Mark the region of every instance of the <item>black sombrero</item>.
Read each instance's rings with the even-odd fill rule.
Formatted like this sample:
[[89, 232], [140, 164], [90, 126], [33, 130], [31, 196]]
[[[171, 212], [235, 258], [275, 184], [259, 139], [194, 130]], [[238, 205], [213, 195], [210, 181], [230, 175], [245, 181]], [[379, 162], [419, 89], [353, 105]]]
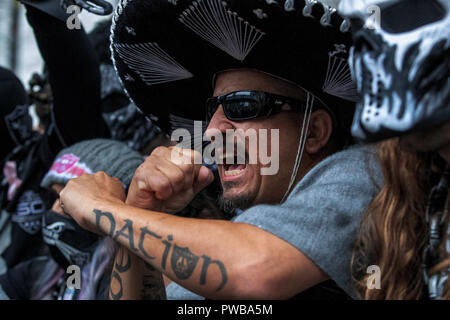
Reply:
[[159, 0], [120, 0], [114, 16], [111, 32], [111, 47], [114, 64], [128, 95], [145, 114], [154, 116], [163, 129], [170, 130], [169, 114], [195, 120], [205, 120], [205, 101], [214, 92], [211, 84], [215, 73], [228, 69], [245, 68], [256, 69], [293, 82], [312, 93], [335, 111], [339, 122], [340, 115], [347, 114], [349, 127], [357, 96], [347, 63], [348, 52], [352, 44], [351, 35], [346, 29], [347, 23], [336, 13], [336, 9], [315, 0]]

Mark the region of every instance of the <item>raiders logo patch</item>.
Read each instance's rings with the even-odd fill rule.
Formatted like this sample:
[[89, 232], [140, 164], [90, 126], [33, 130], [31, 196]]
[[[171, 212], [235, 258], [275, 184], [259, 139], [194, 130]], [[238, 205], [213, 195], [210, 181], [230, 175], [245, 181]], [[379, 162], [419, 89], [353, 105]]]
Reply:
[[17, 207], [16, 213], [12, 215], [12, 221], [18, 224], [20, 228], [29, 234], [33, 235], [37, 233], [41, 230], [42, 222], [42, 215], [45, 210], [45, 206], [40, 196], [35, 192], [31, 190], [28, 190], [20, 197], [18, 202]]

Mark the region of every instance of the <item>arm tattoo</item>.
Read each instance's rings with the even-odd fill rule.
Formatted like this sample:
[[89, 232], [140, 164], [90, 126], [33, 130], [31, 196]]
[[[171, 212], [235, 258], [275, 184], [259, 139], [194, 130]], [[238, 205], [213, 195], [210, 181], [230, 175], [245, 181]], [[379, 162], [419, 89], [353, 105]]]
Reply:
[[[112, 273], [110, 283], [110, 295], [113, 300], [120, 300], [123, 296], [123, 283], [120, 274], [128, 271], [131, 267], [131, 257], [129, 253], [125, 251], [123, 247], [120, 247], [118, 252], [116, 254], [115, 262], [115, 266]], [[116, 280], [119, 286], [119, 289], [117, 293], [114, 293], [112, 289], [114, 279]]]
[[[181, 280], [186, 280], [192, 275], [197, 265], [199, 258], [198, 256], [192, 253], [188, 247], [178, 247], [174, 243], [171, 258], [171, 267], [176, 277]], [[216, 291], [220, 291], [225, 286], [228, 281], [228, 275], [224, 263], [219, 260], [212, 260], [209, 256], [203, 255], [203, 265], [201, 271], [200, 282], [201, 286], [206, 284], [207, 272], [210, 266], [214, 264], [218, 267], [221, 273], [221, 282]], [[162, 241], [166, 246], [163, 254], [162, 267], [165, 268], [165, 261], [172, 245], [167, 241]], [[170, 236], [169, 240], [172, 241], [174, 237]]]
[[112, 286], [110, 285], [110, 293], [112, 300], [118, 300], [122, 298], [123, 294], [123, 289], [122, 280], [119, 274], [114, 270], [113, 271], [111, 277], [111, 283], [112, 285], [113, 279], [116, 279], [118, 281], [119, 285], [119, 291], [116, 293], [115, 294], [112, 290]]
[[[200, 257], [192, 253], [188, 247], [180, 247], [172, 243], [173, 237], [170, 233], [167, 237], [167, 240], [161, 240], [161, 236], [151, 231], [146, 227], [141, 227], [140, 232], [138, 248], [134, 246], [134, 236], [133, 221], [128, 219], [124, 220], [125, 224], [121, 229], [116, 232], [116, 222], [112, 213], [94, 209], [93, 211], [96, 215], [96, 226], [100, 229], [101, 218], [103, 217], [109, 220], [110, 226], [109, 235], [117, 242], [120, 236], [127, 239], [130, 250], [139, 252], [148, 260], [156, 259], [144, 249], [144, 242], [147, 236], [151, 237], [160, 241], [165, 246], [161, 261], [161, 268], [165, 271], [168, 256], [172, 248], [172, 254], [170, 260], [172, 269], [176, 277], [181, 280], [186, 280], [192, 275], [198, 264]], [[165, 298], [165, 287], [160, 273], [146, 262], [146, 267], [151, 271], [152, 275], [145, 275], [143, 279], [143, 288], [141, 293], [142, 299], [155, 298]], [[119, 274], [128, 271], [131, 267], [131, 258], [128, 252], [125, 261], [125, 254], [121, 247], [120, 259], [115, 264], [115, 269], [112, 274], [111, 279], [111, 284], [114, 278], [119, 282], [120, 288], [119, 292], [115, 293], [110, 290], [112, 299], [119, 299], [123, 296], [122, 280]], [[209, 256], [203, 255], [203, 263], [200, 278], [200, 284], [205, 286], [207, 279], [207, 272], [210, 266], [214, 264], [219, 268], [221, 275], [221, 282], [216, 291], [220, 290], [225, 286], [228, 281], [228, 275], [224, 263], [219, 260], [212, 260]]]
[[166, 267], [166, 263], [169, 252], [171, 247], [171, 243], [170, 242], [168, 242], [173, 240], [173, 236], [172, 235], [168, 235], [168, 240], [170, 241], [163, 240], [162, 243], [167, 247], [165, 247], [162, 258], [161, 262], [161, 266], [164, 271]]
[[130, 250], [134, 251], [138, 251], [137, 250], [134, 246], [133, 226], [133, 222], [131, 220], [127, 219], [123, 221], [125, 222], [125, 224], [122, 229], [116, 232], [116, 233], [113, 239], [114, 239], [115, 242], [121, 236], [129, 240], [129, 246]]
[[110, 230], [108, 234], [108, 235], [112, 237], [114, 233], [116, 224], [113, 216], [112, 213], [108, 212], [102, 212], [101, 210], [95, 209], [93, 211], [96, 215], [96, 226], [100, 231], [101, 229], [100, 224], [102, 216], [108, 219], [110, 223]]
[[216, 291], [220, 290], [224, 287], [228, 280], [227, 273], [224, 265], [221, 261], [217, 260], [211, 260], [211, 258], [205, 255], [201, 256], [204, 260], [203, 266], [202, 268], [200, 280], [200, 284], [204, 284], [206, 283], [206, 279], [207, 271], [210, 265], [212, 264], [216, 264], [219, 268], [221, 272], [222, 276], [222, 281]]
[[144, 248], [144, 244], [145, 236], [148, 235], [153, 237], [157, 239], [161, 239], [161, 236], [160, 236], [155, 233], [151, 231], [146, 227], [142, 227], [141, 230], [139, 245], [138, 244], [139, 249], [144, 256], [148, 259], [155, 259], [155, 257], [149, 255], [147, 251]]
[[178, 247], [177, 245], [174, 245], [171, 258], [171, 263], [172, 269], [179, 280], [185, 280], [189, 278], [192, 274], [197, 264], [199, 257], [195, 255], [187, 248]]
[[116, 270], [120, 273], [123, 273], [127, 271], [131, 268], [131, 257], [129, 253], [127, 251], [126, 254], [126, 258], [125, 255], [125, 250], [121, 247], [118, 252], [117, 255], [119, 261], [116, 260], [115, 266]]

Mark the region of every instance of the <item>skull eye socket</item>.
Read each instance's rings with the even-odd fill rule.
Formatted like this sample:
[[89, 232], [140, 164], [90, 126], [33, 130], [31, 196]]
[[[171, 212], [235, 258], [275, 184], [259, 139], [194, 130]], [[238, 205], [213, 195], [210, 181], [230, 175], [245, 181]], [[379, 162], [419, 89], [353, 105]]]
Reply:
[[381, 28], [386, 31], [393, 34], [407, 32], [440, 20], [444, 18], [446, 13], [445, 9], [435, 0], [410, 0], [408, 1], [399, 1], [392, 5], [381, 8]]

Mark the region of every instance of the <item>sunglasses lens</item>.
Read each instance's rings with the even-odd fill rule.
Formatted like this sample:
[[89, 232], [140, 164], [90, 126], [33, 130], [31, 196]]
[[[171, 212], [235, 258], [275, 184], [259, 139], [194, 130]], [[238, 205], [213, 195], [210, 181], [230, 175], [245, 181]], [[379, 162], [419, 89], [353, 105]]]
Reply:
[[222, 104], [224, 108], [224, 111], [227, 117], [232, 120], [242, 120], [254, 118], [258, 116], [260, 108], [260, 102], [246, 98], [245, 99], [241, 98], [242, 99], [230, 99], [230, 101], [226, 101]]
[[239, 121], [251, 119], [258, 117], [260, 115], [262, 107], [262, 102], [261, 97], [256, 95], [252, 92], [248, 91], [241, 91], [232, 93], [226, 96], [218, 97], [220, 98], [214, 97], [207, 100], [207, 121], [211, 120], [219, 105], [222, 105], [224, 113], [229, 120], [235, 121]]

